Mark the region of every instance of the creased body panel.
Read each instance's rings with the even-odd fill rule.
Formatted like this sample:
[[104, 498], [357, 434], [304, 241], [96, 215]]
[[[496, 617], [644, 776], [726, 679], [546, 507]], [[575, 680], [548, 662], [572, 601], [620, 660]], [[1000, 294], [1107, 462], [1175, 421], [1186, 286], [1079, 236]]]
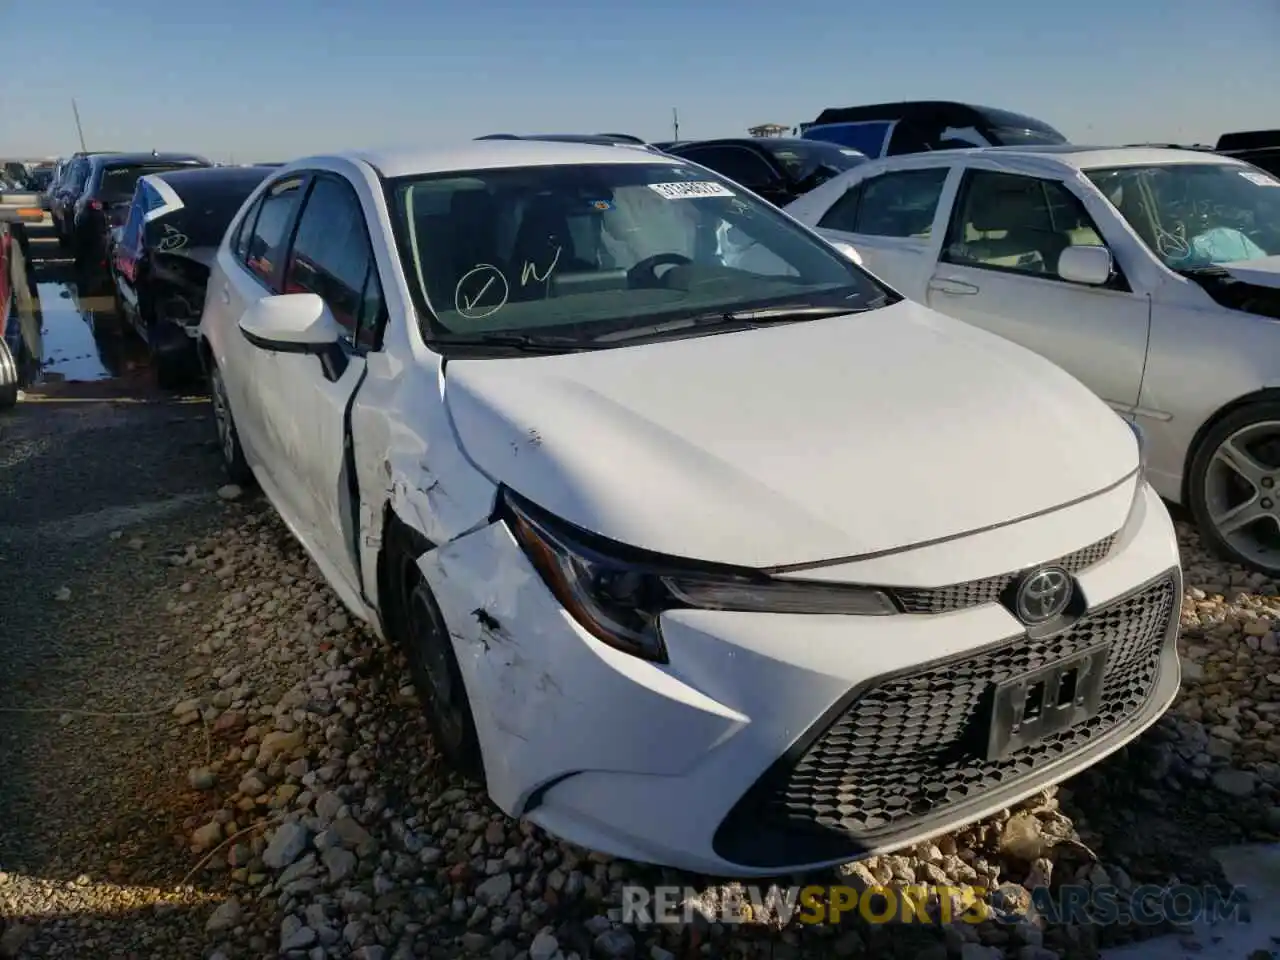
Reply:
[[[506, 529], [498, 523], [429, 553], [419, 561], [446, 617], [476, 717], [491, 795], [503, 810], [528, 817], [572, 842], [621, 856], [724, 875], [753, 873], [716, 855], [711, 840], [721, 821], [758, 778], [849, 691], [880, 676], [1018, 637], [1024, 628], [1000, 605], [988, 604], [939, 616], [872, 617], [695, 611], [670, 612], [661, 622], [672, 662], [659, 667], [596, 644], [555, 602]], [[1102, 605], [1178, 564], [1172, 526], [1160, 499], [1147, 487], [1114, 556], [1079, 576], [1090, 606]], [[1151, 711], [1158, 715], [1177, 686], [1176, 670], [1166, 678]], [[1047, 777], [1053, 780], [1075, 771], [1087, 758], [1069, 759]], [[1048, 781], [1027, 783], [1027, 795]], [[910, 837], [884, 841], [888, 850]]]

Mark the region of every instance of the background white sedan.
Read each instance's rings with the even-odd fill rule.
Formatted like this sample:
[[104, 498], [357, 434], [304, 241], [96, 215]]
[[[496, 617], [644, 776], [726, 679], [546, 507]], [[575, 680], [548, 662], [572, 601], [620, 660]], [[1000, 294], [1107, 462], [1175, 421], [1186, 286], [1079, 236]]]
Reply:
[[853, 243], [868, 268], [908, 297], [1031, 348], [1071, 372], [1123, 415], [1139, 423], [1149, 438], [1150, 480], [1164, 498], [1189, 506], [1207, 542], [1227, 558], [1280, 575], [1280, 255], [1280, 181], [1251, 165], [1194, 150], [1060, 146], [944, 151], [874, 160], [832, 180], [786, 207], [787, 212], [829, 237]]

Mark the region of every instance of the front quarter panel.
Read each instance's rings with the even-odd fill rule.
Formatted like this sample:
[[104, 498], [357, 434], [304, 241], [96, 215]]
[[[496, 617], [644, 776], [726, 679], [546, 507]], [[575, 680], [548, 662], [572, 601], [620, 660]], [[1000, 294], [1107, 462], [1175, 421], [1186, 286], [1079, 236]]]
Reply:
[[1195, 282], [1174, 276], [1154, 303], [1147, 365], [1138, 409], [1148, 437], [1150, 480], [1162, 496], [1181, 503], [1186, 467], [1194, 451], [1190, 448], [1200, 429], [1224, 408], [1267, 389], [1280, 388], [1280, 322], [1219, 306]]

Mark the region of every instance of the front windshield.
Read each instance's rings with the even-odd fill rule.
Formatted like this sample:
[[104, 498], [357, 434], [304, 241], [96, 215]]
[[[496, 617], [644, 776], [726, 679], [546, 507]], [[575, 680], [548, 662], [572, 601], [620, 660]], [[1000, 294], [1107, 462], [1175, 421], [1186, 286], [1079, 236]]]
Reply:
[[777, 145], [766, 143], [765, 146], [793, 180], [802, 181], [825, 168], [830, 177], [868, 161], [867, 156], [856, 149], [815, 141], [788, 141]]
[[1085, 171], [1088, 177], [1164, 264], [1174, 270], [1183, 270], [1280, 254], [1280, 181], [1253, 167], [1215, 163], [1174, 163], [1162, 165], [1123, 167]]
[[680, 164], [625, 162], [607, 164], [502, 168], [393, 181], [390, 185], [397, 238], [411, 283], [416, 285], [433, 336], [440, 339], [500, 334], [589, 338], [653, 325], [657, 322], [790, 304], [837, 307], [852, 311], [880, 305], [891, 295], [839, 253], [809, 235], [774, 208], [705, 171]]

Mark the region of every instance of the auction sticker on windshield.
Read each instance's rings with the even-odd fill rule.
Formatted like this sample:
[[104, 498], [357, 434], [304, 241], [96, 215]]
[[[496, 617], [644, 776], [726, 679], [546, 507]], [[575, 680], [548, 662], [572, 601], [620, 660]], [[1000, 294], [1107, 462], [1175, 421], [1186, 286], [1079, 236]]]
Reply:
[[720, 184], [713, 182], [692, 181], [687, 182], [653, 183], [648, 185], [650, 189], [669, 200], [680, 199], [692, 199], [712, 197], [734, 197], [734, 193]]
[[1280, 181], [1277, 180], [1265, 174], [1248, 171], [1240, 171], [1239, 175], [1253, 183], [1260, 186], [1269, 186], [1273, 187], [1280, 186]]

